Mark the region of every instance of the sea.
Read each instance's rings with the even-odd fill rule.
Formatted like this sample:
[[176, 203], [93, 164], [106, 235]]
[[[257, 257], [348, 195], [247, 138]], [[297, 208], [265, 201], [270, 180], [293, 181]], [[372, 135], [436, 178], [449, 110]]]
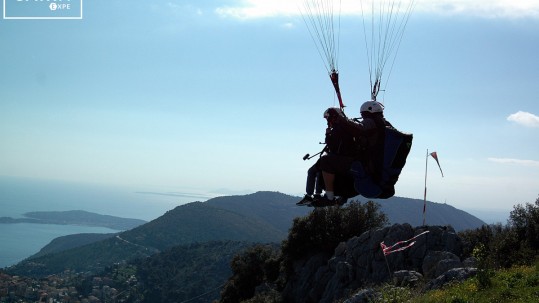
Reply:
[[[202, 193], [187, 193], [173, 190], [133, 187], [116, 187], [103, 185], [11, 177], [0, 176], [0, 217], [23, 218], [25, 213], [35, 211], [58, 211], [81, 210], [126, 218], [135, 218], [150, 221], [183, 204], [196, 201], [204, 201], [213, 196]], [[113, 233], [118, 231], [107, 228], [70, 225], [16, 223], [12, 224], [0, 224], [0, 268], [12, 266], [34, 254], [57, 237], [73, 234], [84, 233]]]

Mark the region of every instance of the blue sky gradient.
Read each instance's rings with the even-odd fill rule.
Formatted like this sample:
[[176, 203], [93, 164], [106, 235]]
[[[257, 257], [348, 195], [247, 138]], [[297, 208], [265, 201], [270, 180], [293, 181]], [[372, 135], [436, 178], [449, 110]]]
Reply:
[[[194, 191], [231, 193], [270, 190], [299, 196], [303, 194], [307, 168], [314, 162], [302, 161], [303, 154], [319, 152], [325, 127], [322, 114], [326, 108], [337, 105], [326, 70], [299, 12], [298, 3], [291, 1], [96, 1], [84, 1], [84, 18], [80, 20], [0, 20], [0, 175], [98, 183], [136, 188], [140, 191]], [[448, 1], [419, 1], [409, 23], [387, 86], [379, 96], [386, 106], [386, 118], [399, 129], [414, 134], [414, 145], [397, 187], [397, 196], [423, 199], [426, 151], [437, 151], [445, 176], [441, 177], [435, 162], [429, 159], [428, 200], [450, 204], [462, 209], [510, 210], [515, 203], [534, 202], [539, 194], [539, 40], [539, 5], [533, 1], [476, 1], [472, 3]], [[342, 1], [339, 64], [341, 87], [348, 116], [357, 118], [360, 105], [369, 98], [369, 76], [360, 16], [351, 2]]]

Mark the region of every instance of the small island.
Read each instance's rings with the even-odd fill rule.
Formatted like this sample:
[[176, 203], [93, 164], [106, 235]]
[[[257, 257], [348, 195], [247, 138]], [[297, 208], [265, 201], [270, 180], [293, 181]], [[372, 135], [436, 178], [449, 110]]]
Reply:
[[116, 230], [128, 230], [146, 223], [146, 221], [138, 219], [116, 217], [114, 216], [98, 214], [80, 210], [73, 210], [71, 211], [43, 211], [29, 212], [24, 214], [25, 218], [0, 217], [0, 223], [4, 224], [27, 223], [40, 224], [75, 225], [89, 226], [94, 227], [104, 227]]

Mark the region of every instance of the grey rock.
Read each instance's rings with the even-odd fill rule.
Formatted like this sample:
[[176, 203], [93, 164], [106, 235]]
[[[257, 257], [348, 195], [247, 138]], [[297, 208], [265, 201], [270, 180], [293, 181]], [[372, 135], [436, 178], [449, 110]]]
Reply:
[[477, 266], [477, 259], [474, 257], [469, 257], [463, 261], [463, 267], [471, 267], [476, 268]]
[[463, 267], [462, 263], [458, 260], [452, 259], [444, 259], [446, 260], [442, 260], [437, 264], [435, 273], [435, 277], [437, 277], [452, 269], [457, 268], [461, 268]]
[[[456, 261], [460, 263], [460, 258], [453, 253], [446, 251], [429, 251], [425, 257], [422, 264], [422, 270], [425, 278], [430, 279], [436, 278], [438, 276], [443, 273], [437, 273], [439, 263], [444, 260], [451, 260]], [[450, 269], [452, 268], [447, 268], [444, 272]], [[443, 268], [438, 269], [443, 271]], [[457, 267], [463, 267], [461, 266], [454, 266]]]
[[441, 275], [435, 279], [427, 283], [424, 290], [431, 290], [438, 289], [451, 282], [456, 281], [460, 282], [465, 280], [477, 274], [477, 268], [454, 268]]
[[393, 284], [396, 286], [416, 286], [423, 279], [423, 275], [421, 273], [414, 271], [405, 270], [401, 270], [393, 273]]

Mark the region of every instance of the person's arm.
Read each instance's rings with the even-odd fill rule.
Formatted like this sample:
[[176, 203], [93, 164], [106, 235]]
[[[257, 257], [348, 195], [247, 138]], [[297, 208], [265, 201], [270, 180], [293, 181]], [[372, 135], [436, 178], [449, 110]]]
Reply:
[[339, 116], [336, 120], [336, 124], [337, 122], [344, 130], [345, 131], [352, 135], [357, 137], [362, 136], [368, 135], [370, 131], [371, 127], [369, 127], [365, 125], [366, 121], [360, 122], [355, 122], [344, 117]]

